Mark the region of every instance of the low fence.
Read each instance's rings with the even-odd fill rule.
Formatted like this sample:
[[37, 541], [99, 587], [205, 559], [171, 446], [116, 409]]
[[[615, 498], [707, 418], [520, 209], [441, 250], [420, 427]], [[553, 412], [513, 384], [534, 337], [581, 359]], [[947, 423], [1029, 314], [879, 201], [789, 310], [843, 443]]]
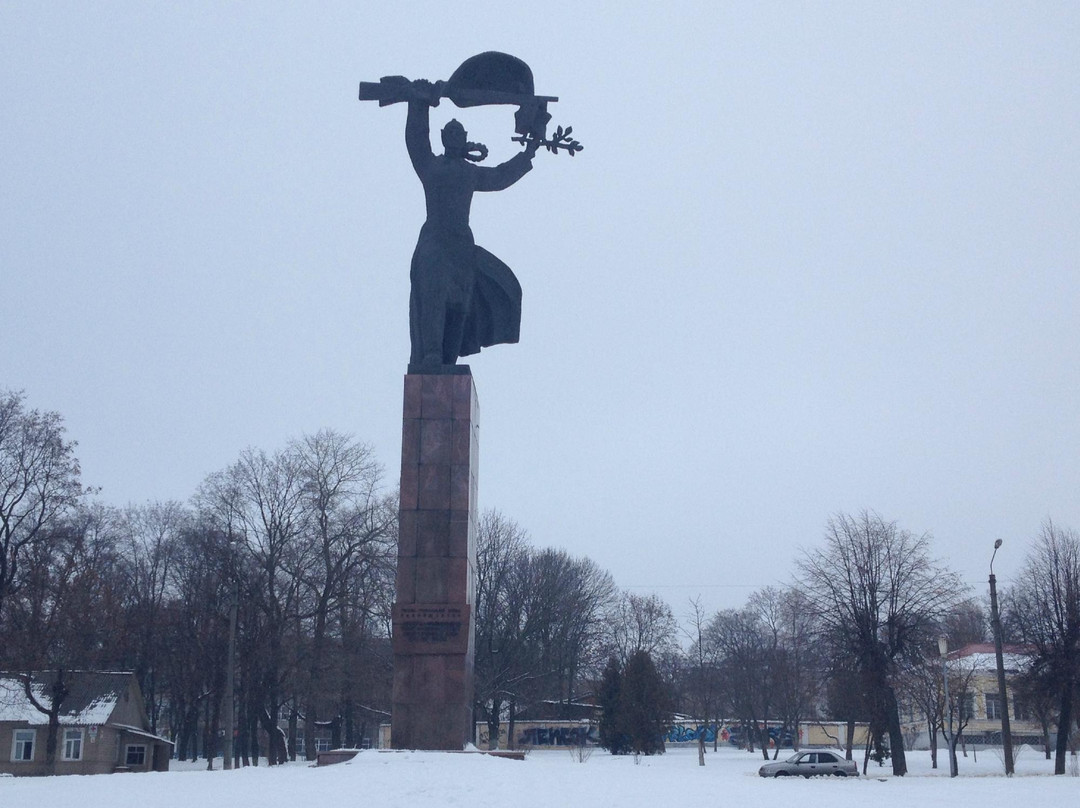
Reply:
[[[587, 720], [516, 721], [512, 742], [509, 736], [509, 723], [500, 723], [497, 743], [492, 746], [488, 724], [483, 722], [476, 724], [476, 746], [480, 749], [569, 748], [598, 745], [598, 728], [595, 722]], [[670, 725], [664, 736], [665, 744], [678, 745], [696, 744], [702, 736], [706, 744], [722, 743], [740, 747], [745, 745], [743, 726], [730, 722], [711, 722], [683, 720]], [[846, 739], [846, 724], [831, 722], [809, 722], [801, 725], [796, 734], [783, 730], [779, 724], [768, 724], [769, 746], [793, 747], [796, 737], [800, 746], [835, 747], [842, 745]], [[380, 725], [379, 748], [390, 748], [390, 723]], [[865, 744], [867, 731], [866, 724], [856, 724], [855, 747]], [[759, 741], [756, 736], [753, 740], [756, 747]]]

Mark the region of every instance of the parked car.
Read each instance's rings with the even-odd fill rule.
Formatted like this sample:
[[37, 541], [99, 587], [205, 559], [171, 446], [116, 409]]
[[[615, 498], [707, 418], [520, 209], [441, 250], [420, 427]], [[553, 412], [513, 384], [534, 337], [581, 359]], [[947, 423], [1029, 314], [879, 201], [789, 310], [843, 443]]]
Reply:
[[837, 776], [858, 776], [858, 767], [854, 761], [846, 760], [836, 753], [829, 751], [800, 751], [790, 757], [785, 761], [763, 764], [758, 771], [761, 777], [774, 777], [798, 775], [806, 777], [830, 775]]

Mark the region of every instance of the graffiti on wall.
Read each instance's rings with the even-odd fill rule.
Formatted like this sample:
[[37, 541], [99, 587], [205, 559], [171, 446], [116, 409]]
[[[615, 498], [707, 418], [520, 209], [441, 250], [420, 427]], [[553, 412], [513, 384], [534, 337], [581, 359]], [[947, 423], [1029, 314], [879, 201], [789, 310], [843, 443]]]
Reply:
[[723, 725], [711, 724], [677, 724], [670, 727], [664, 738], [665, 743], [680, 743], [696, 741], [703, 737], [706, 743], [711, 743], [717, 740], [719, 732], [719, 740], [725, 742], [729, 740], [731, 730]]
[[[690, 723], [672, 725], [664, 736], [665, 743], [685, 743], [698, 741], [703, 736], [706, 743], [721, 742], [727, 742], [735, 746], [744, 746], [743, 727], [720, 724]], [[771, 726], [767, 729], [770, 740], [770, 746], [775, 746], [778, 742], [783, 747], [789, 747], [793, 745], [791, 732], [783, 732], [779, 726]]]
[[595, 745], [598, 739], [596, 727], [592, 726], [552, 727], [541, 727], [528, 728], [518, 734], [517, 742], [518, 746], [583, 746], [587, 744]]
[[[520, 722], [515, 726], [514, 747], [518, 748], [539, 747], [575, 747], [585, 745], [596, 745], [598, 741], [597, 727], [582, 721], [549, 721], [545, 722]], [[490, 748], [490, 733], [487, 724], [477, 724], [477, 745], [481, 748]], [[499, 747], [508, 749], [507, 724], [503, 722], [500, 726], [498, 742]]]

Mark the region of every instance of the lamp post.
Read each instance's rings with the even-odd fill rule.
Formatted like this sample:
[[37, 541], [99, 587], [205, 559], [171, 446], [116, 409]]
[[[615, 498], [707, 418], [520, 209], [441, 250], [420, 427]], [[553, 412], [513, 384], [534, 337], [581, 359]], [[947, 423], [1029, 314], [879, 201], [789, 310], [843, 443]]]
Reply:
[[1014, 773], [1014, 762], [1008, 701], [1003, 656], [1002, 634], [996, 588], [996, 580], [993, 570], [993, 561], [997, 551], [1003, 543], [999, 537], [994, 544], [994, 552], [991, 558], [989, 580], [991, 603], [991, 619], [994, 638], [1001, 718], [1004, 765], [1006, 775], [1011, 777]]
[[[949, 692], [947, 664], [948, 643], [945, 635], [938, 638], [938, 647], [942, 662], [943, 679], [946, 708], [948, 715], [948, 731], [946, 738], [948, 745], [950, 777], [956, 777], [958, 773], [958, 766], [955, 752], [956, 742], [956, 736], [953, 730], [953, 717]], [[945, 728], [943, 723], [943, 733]]]
[[223, 769], [228, 770], [233, 769], [235, 725], [234, 689], [235, 685], [235, 644], [239, 591], [239, 583], [236, 571], [236, 550], [235, 541], [230, 537], [229, 542], [230, 564], [230, 575], [229, 631], [226, 670], [225, 701], [223, 710], [225, 720], [223, 758]]

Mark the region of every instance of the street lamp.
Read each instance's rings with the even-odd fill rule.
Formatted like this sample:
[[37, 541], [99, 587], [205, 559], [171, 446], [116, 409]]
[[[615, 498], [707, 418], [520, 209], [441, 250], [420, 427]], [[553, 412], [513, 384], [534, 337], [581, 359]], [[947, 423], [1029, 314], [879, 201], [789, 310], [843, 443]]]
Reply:
[[999, 537], [994, 544], [994, 552], [991, 558], [989, 580], [991, 603], [991, 616], [994, 638], [1001, 718], [1003, 751], [1005, 772], [1007, 776], [1012, 776], [1014, 772], [1014, 763], [1008, 701], [1003, 656], [1002, 634], [996, 588], [996, 580], [993, 570], [993, 561], [997, 551], [1001, 546], [1003, 542]]
[[230, 536], [228, 540], [229, 550], [229, 573], [230, 585], [228, 653], [226, 664], [225, 704], [223, 709], [225, 721], [224, 733], [223, 766], [224, 770], [231, 770], [233, 766], [235, 735], [235, 713], [234, 698], [235, 676], [235, 645], [239, 592], [239, 582], [236, 566], [236, 540]]
[[[948, 732], [946, 739], [948, 743], [950, 772], [950, 777], [956, 777], [958, 773], [958, 766], [955, 752], [956, 744], [956, 736], [953, 730], [953, 715], [949, 693], [947, 663], [948, 643], [946, 636], [939, 636], [938, 641], [938, 647], [942, 662], [945, 701], [948, 714]], [[944, 722], [942, 728], [944, 733]]]

